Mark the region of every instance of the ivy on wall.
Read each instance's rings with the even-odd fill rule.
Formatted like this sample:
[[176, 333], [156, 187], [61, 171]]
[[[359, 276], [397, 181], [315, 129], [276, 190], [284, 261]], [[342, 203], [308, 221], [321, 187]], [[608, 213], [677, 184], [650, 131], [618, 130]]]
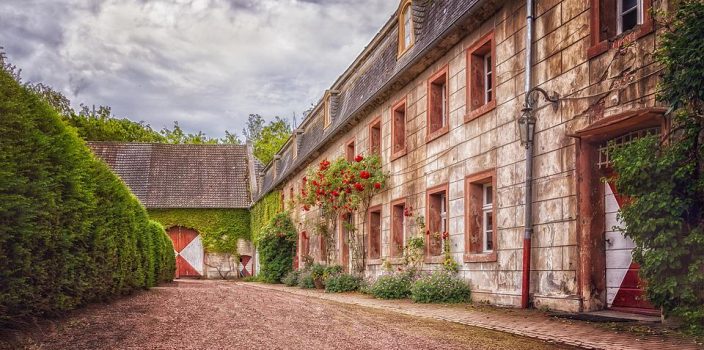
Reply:
[[263, 197], [252, 206], [251, 211], [251, 231], [254, 244], [257, 245], [265, 227], [277, 213], [282, 212], [280, 196], [281, 196], [281, 191], [272, 191]]
[[167, 228], [175, 226], [181, 226], [194, 229], [200, 233], [202, 238], [204, 247], [208, 252], [219, 253], [237, 253], [237, 241], [241, 238], [250, 241], [252, 237], [250, 229], [250, 212], [246, 209], [149, 209], [148, 211], [151, 218], [163, 225]]

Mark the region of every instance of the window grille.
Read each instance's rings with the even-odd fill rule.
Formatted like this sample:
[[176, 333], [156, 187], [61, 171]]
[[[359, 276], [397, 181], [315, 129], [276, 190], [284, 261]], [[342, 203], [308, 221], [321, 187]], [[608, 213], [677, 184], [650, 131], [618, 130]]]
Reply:
[[610, 167], [612, 163], [612, 155], [613, 151], [626, 145], [627, 145], [640, 138], [651, 135], [659, 135], [661, 132], [660, 127], [651, 127], [653, 128], [648, 128], [630, 132], [612, 139], [601, 144], [599, 148], [599, 156], [597, 165], [600, 169]]

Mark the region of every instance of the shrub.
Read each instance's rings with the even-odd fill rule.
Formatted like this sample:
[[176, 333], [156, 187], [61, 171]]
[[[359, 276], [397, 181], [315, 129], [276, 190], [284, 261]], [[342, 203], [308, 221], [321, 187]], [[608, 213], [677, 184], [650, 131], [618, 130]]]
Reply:
[[313, 279], [317, 279], [318, 278], [322, 279], [324, 275], [326, 270], [326, 266], [318, 263], [316, 263], [311, 266], [309, 270]]
[[340, 273], [342, 274], [337, 274], [330, 277], [325, 280], [325, 292], [331, 292], [336, 293], [353, 291], [358, 289], [360, 285], [361, 278], [348, 274]]
[[322, 275], [323, 281], [326, 281], [330, 278], [338, 275], [342, 273], [344, 268], [340, 265], [328, 265], [330, 266], [326, 266], [324, 270]]
[[261, 267], [259, 275], [264, 283], [279, 283], [288, 272], [292, 271], [293, 259], [295, 254], [297, 235], [296, 228], [287, 213], [281, 213], [274, 216], [270, 222], [264, 229], [261, 237], [258, 243], [258, 249]]
[[410, 294], [410, 289], [412, 280], [410, 274], [393, 274], [389, 275], [385, 275], [380, 277], [373, 283], [369, 289], [370, 294], [377, 298], [384, 299], [400, 299], [408, 297]]
[[59, 314], [93, 301], [103, 300], [152, 286], [159, 282], [172, 279], [175, 267], [173, 248], [161, 225], [149, 220], [145, 209], [117, 176], [103, 163], [95, 158], [85, 144], [51, 107], [28, 89], [16, 82], [6, 70], [0, 69], [0, 201], [0, 303], [0, 328], [35, 317]]
[[424, 276], [414, 282], [410, 288], [411, 298], [414, 302], [421, 303], [456, 303], [469, 301], [470, 295], [470, 289], [467, 283], [460, 278], [443, 271], [438, 271], [428, 275]]
[[304, 271], [299, 274], [298, 281], [298, 285], [300, 288], [309, 289], [315, 288], [313, 278], [310, 271]]
[[300, 273], [299, 271], [290, 271], [282, 280], [282, 281], [285, 285], [290, 286], [296, 286], [298, 283], [298, 281]]

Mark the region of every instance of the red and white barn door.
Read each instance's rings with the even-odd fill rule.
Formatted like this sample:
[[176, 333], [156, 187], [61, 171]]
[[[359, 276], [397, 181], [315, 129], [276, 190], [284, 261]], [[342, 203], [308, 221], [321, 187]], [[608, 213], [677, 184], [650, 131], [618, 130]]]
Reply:
[[607, 307], [614, 309], [624, 309], [624, 311], [631, 311], [645, 313], [657, 313], [652, 305], [646, 300], [642, 282], [638, 275], [639, 265], [632, 258], [632, 253], [635, 246], [634, 241], [630, 238], [625, 236], [618, 228], [623, 226], [617, 215], [619, 210], [624, 203], [624, 197], [619, 195], [614, 183], [605, 181], [604, 186], [605, 201], [605, 235], [606, 269]]
[[172, 241], [176, 257], [176, 278], [187, 277], [200, 277], [203, 275], [204, 253], [201, 237], [196, 230], [180, 227], [170, 227], [167, 231]]
[[239, 274], [241, 277], [245, 277], [252, 276], [253, 270], [253, 265], [254, 261], [251, 256], [247, 255], [242, 255], [241, 254], [240, 259], [238, 266]]

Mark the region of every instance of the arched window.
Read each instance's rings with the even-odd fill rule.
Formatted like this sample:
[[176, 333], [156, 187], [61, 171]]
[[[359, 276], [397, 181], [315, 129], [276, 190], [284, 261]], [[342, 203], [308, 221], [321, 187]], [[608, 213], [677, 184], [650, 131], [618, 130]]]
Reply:
[[401, 55], [411, 47], [413, 46], [414, 42], [413, 24], [412, 13], [412, 0], [404, 0], [401, 4], [400, 8], [399, 17], [399, 50], [398, 54]]

